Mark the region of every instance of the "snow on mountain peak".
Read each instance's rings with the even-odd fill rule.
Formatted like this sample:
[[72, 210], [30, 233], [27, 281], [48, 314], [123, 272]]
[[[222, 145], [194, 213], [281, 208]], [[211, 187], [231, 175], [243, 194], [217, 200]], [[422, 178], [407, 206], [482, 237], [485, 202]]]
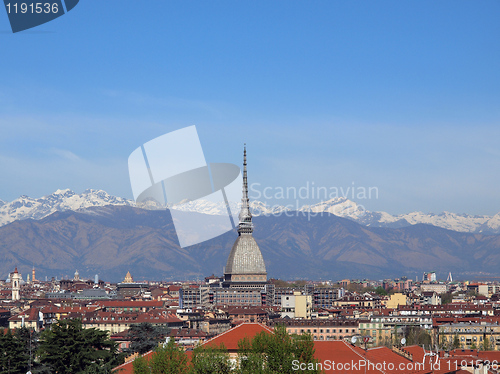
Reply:
[[24, 195], [8, 203], [0, 204], [0, 227], [17, 220], [29, 219], [41, 219], [57, 211], [73, 210], [74, 211], [94, 206], [117, 205], [135, 205], [133, 201], [112, 196], [101, 190], [87, 190], [81, 194], [77, 194], [70, 189], [58, 190], [53, 193], [36, 199]]
[[328, 213], [343, 217], [355, 219], [362, 217], [366, 212], [364, 207], [344, 197], [337, 197], [326, 201], [311, 205], [305, 205], [300, 208], [299, 211], [305, 212], [309, 211], [315, 213]]
[[74, 194], [74, 192], [72, 190], [68, 189], [62, 189], [64, 190], [59, 189], [55, 191], [52, 195], [65, 195], [69, 193]]
[[[283, 206], [279, 205], [269, 206], [265, 202], [254, 200], [250, 202], [250, 207], [254, 216], [265, 215], [276, 215], [292, 211], [333, 214], [342, 217], [350, 219], [361, 224], [373, 227], [399, 227], [423, 223], [456, 231], [482, 233], [500, 233], [500, 212], [494, 216], [473, 216], [465, 214], [457, 214], [446, 211], [439, 214], [416, 212], [398, 215], [394, 215], [384, 212], [369, 212], [363, 206], [344, 197], [337, 197], [311, 205], [295, 206], [291, 205]], [[37, 199], [24, 195], [10, 202], [0, 201], [0, 226], [19, 220], [28, 219], [41, 219], [57, 211], [85, 211], [96, 214], [86, 209], [92, 207], [103, 207], [109, 205], [117, 205], [136, 206], [143, 209], [154, 210], [166, 208], [155, 201], [148, 201], [138, 204], [131, 200], [110, 195], [105, 191], [97, 189], [88, 189], [79, 195], [69, 189], [60, 189], [51, 194]], [[228, 214], [226, 204], [201, 200], [196, 200], [173, 206], [168, 208], [214, 215]], [[238, 211], [240, 202], [230, 202], [230, 211]]]

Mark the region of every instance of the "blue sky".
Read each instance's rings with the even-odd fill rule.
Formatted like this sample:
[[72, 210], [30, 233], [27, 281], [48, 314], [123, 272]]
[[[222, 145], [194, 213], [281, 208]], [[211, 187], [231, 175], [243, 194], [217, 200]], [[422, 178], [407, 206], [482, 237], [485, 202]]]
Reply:
[[12, 35], [5, 11], [0, 11], [0, 71], [0, 199], [10, 201], [21, 195], [39, 197], [67, 187], [79, 193], [88, 188], [103, 189], [114, 195], [132, 198], [127, 167], [128, 155], [138, 146], [160, 135], [190, 125], [196, 125], [207, 161], [241, 163], [242, 143], [248, 143], [250, 180], [271, 187], [300, 187], [312, 182], [323, 187], [378, 187], [379, 197], [360, 201], [368, 210], [383, 210], [394, 214], [413, 211], [494, 214], [500, 211], [500, 1], [475, 1], [178, 1], [82, 0], [71, 12], [47, 24]]

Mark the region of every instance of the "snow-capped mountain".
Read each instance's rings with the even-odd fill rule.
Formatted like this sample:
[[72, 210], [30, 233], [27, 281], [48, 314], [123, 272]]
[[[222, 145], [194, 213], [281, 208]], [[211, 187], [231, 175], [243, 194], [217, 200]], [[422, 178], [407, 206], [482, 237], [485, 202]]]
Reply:
[[[494, 217], [488, 216], [476, 216], [446, 212], [446, 211], [439, 214], [418, 212], [414, 212], [406, 214], [397, 215], [393, 215], [383, 212], [367, 212], [358, 222], [367, 226], [376, 227], [402, 227], [421, 223], [449, 229], [454, 231], [479, 233], [481, 232], [496, 233], [500, 233], [499, 226], [493, 223]], [[491, 220], [491, 226], [487, 225]]]
[[24, 195], [8, 203], [0, 204], [0, 227], [17, 220], [32, 219], [41, 219], [57, 211], [71, 210], [76, 211], [82, 209], [96, 206], [115, 205], [136, 205], [133, 201], [109, 195], [105, 191], [89, 189], [85, 191], [81, 194], [77, 194], [69, 189], [58, 190], [52, 194], [36, 199]]
[[365, 209], [354, 202], [347, 199], [343, 197], [338, 197], [312, 205], [305, 205], [298, 209], [298, 211], [303, 212], [307, 212], [311, 214], [329, 213], [338, 216], [351, 219], [357, 221], [361, 219], [366, 213]]
[[[375, 227], [403, 227], [421, 223], [461, 232], [500, 234], [500, 212], [494, 216], [476, 216], [446, 212], [438, 214], [417, 212], [399, 215], [394, 215], [384, 212], [374, 212], [366, 211], [364, 207], [346, 198], [335, 198], [312, 205], [296, 206], [270, 206], [260, 201], [251, 201], [250, 205], [253, 215], [279, 215], [292, 212], [314, 215], [331, 214], [352, 220], [366, 226]], [[110, 205], [128, 205], [150, 210], [163, 209], [161, 205], [153, 201], [137, 204], [131, 200], [110, 195], [104, 191], [89, 189], [80, 194], [67, 189], [57, 191], [50, 195], [35, 199], [23, 196], [11, 202], [4, 202], [0, 200], [0, 227], [17, 220], [30, 219], [41, 219], [57, 211], [63, 211], [67, 210], [87, 212], [93, 214], [99, 214], [94, 210], [88, 210], [88, 208]], [[227, 214], [227, 208], [224, 203], [217, 203], [209, 201], [198, 200], [172, 206], [169, 208], [190, 212], [195, 212], [213, 215]], [[239, 202], [230, 202], [230, 210], [239, 211]]]

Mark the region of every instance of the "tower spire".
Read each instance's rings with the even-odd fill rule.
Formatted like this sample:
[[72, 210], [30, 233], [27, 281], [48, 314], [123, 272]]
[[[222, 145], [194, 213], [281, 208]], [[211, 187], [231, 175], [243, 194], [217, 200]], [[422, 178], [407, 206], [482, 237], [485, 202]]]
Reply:
[[239, 235], [244, 234], [252, 234], [253, 230], [252, 217], [250, 210], [249, 204], [248, 189], [247, 170], [246, 149], [246, 143], [244, 147], [243, 172], [243, 180], [242, 193], [241, 210], [239, 216], [239, 220], [238, 231]]

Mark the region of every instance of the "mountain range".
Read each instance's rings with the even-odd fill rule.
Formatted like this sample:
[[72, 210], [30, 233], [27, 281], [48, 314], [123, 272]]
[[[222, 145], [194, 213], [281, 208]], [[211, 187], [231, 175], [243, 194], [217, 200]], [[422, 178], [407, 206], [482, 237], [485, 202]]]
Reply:
[[[97, 273], [106, 281], [121, 281], [129, 270], [136, 280], [146, 279], [169, 280], [198, 279], [212, 274], [221, 275], [237, 233], [233, 230], [211, 240], [186, 248], [179, 247], [169, 210], [147, 210], [125, 205], [110, 205], [103, 207], [92, 207], [82, 211], [56, 212], [40, 220], [29, 219], [16, 221], [0, 228], [0, 253], [3, 259], [0, 265], [0, 275], [5, 276], [16, 267], [25, 275], [35, 266], [39, 279], [45, 276], [71, 277], [77, 268], [80, 274], [92, 278]], [[262, 215], [254, 218], [255, 227], [254, 236], [262, 251], [269, 277], [288, 279], [319, 279], [366, 278], [377, 279], [400, 276], [421, 277], [423, 271], [436, 271], [442, 279], [451, 271], [456, 276], [461, 274], [468, 277], [490, 277], [497, 274], [500, 267], [500, 236], [457, 232], [423, 224], [419, 224], [398, 228], [381, 228], [367, 227], [350, 220], [330, 214], [313, 216], [299, 214], [286, 216]], [[180, 212], [193, 218], [202, 213]]]
[[[418, 213], [396, 216], [381, 212], [366, 212], [354, 202], [341, 198], [303, 207], [294, 212], [281, 206], [270, 207], [259, 201], [252, 201], [255, 227], [254, 235], [262, 251], [270, 277], [289, 279], [381, 278], [406, 275], [411, 277], [420, 276], [425, 271], [435, 271], [444, 279], [450, 270], [456, 276], [461, 274], [467, 277], [495, 277], [500, 267], [500, 253], [499, 216], [473, 216], [444, 213], [438, 215]], [[81, 274], [92, 278], [97, 272], [105, 280], [120, 281], [129, 269], [137, 279], [156, 279], [177, 280], [201, 278], [211, 274], [221, 275], [232, 245], [237, 235], [235, 230], [200, 244], [185, 248], [179, 246], [169, 209], [178, 209], [180, 214], [196, 221], [200, 215], [220, 215], [228, 210], [225, 206], [205, 201], [186, 203], [166, 209], [153, 202], [138, 207], [133, 201], [112, 196], [101, 190], [88, 190], [80, 195], [68, 190], [59, 190], [38, 200], [23, 196], [11, 202], [0, 202], [0, 254], [4, 260], [0, 263], [0, 277], [5, 276], [17, 266], [25, 274], [35, 265], [38, 275], [70, 277], [77, 268]]]
[[[341, 217], [349, 219], [368, 227], [383, 227], [398, 228], [423, 223], [455, 231], [464, 232], [490, 234], [500, 234], [500, 213], [493, 216], [460, 214], [445, 212], [439, 214], [416, 212], [398, 215], [394, 215], [384, 212], [373, 212], [367, 211], [360, 205], [345, 198], [334, 198], [329, 200], [312, 205], [305, 205], [297, 209], [298, 212], [307, 212], [311, 215], [329, 213]], [[26, 196], [22, 196], [10, 202], [0, 201], [0, 227], [18, 220], [31, 219], [41, 219], [57, 211], [78, 211], [94, 207], [111, 205], [120, 206], [137, 206], [135, 202], [131, 200], [110, 195], [104, 191], [89, 189], [80, 194], [67, 190], [58, 190], [52, 194], [36, 199]], [[215, 215], [226, 214], [227, 210], [226, 205], [200, 200], [170, 207], [172, 209]], [[251, 201], [251, 207], [254, 215], [281, 215], [295, 210], [282, 206], [269, 206], [265, 203], [260, 201]], [[150, 210], [164, 209], [161, 205], [149, 202], [138, 207]]]

